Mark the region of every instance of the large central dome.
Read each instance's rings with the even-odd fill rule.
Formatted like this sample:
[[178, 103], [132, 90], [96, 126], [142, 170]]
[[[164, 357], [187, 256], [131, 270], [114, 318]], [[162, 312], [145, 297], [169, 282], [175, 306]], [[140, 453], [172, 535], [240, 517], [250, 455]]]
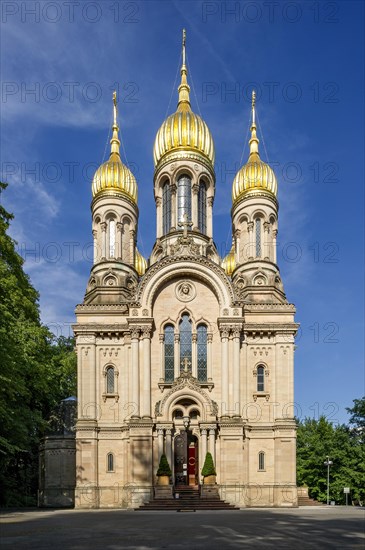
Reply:
[[185, 36], [184, 34], [183, 47], [183, 59], [181, 71], [181, 83], [178, 89], [179, 97], [177, 111], [168, 117], [163, 123], [157, 133], [154, 146], [154, 159], [155, 167], [160, 163], [161, 159], [165, 157], [171, 153], [175, 153], [184, 155], [188, 153], [201, 155], [213, 165], [215, 157], [214, 144], [212, 136], [208, 127], [201, 117], [192, 112], [190, 102], [190, 88], [187, 82], [187, 68], [185, 62]]

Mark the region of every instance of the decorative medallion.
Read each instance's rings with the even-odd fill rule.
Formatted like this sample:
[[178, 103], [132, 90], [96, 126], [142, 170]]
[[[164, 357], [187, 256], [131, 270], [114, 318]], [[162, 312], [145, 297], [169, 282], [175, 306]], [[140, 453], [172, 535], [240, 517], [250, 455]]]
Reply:
[[184, 281], [179, 283], [178, 283], [175, 288], [175, 294], [179, 301], [188, 302], [193, 300], [196, 296], [196, 289], [194, 285], [190, 282]]

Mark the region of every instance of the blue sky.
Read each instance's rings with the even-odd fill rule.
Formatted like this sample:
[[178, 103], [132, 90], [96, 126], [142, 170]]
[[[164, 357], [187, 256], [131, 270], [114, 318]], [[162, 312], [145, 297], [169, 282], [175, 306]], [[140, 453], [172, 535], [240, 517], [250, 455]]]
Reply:
[[230, 244], [231, 187], [234, 174], [247, 154], [246, 136], [249, 124], [251, 89], [256, 87], [261, 157], [275, 168], [279, 184], [279, 215], [278, 258], [288, 300], [295, 303], [301, 327], [297, 342], [295, 376], [295, 397], [298, 417], [322, 414], [341, 422], [348, 418], [344, 408], [364, 394], [363, 302], [364, 212], [363, 68], [364, 10], [363, 2], [264, 2], [136, 1], [20, 2], [3, 0], [1, 8], [2, 118], [1, 178], [11, 184], [1, 200], [16, 217], [10, 230], [26, 260], [25, 267], [40, 295], [42, 318], [55, 333], [69, 335], [75, 304], [82, 301], [91, 264], [91, 230], [90, 215], [91, 181], [94, 170], [108, 155], [112, 110], [111, 95], [115, 86], [119, 91], [119, 120], [127, 159], [138, 180], [140, 217], [138, 241], [140, 250], [148, 257], [155, 238], [152, 147], [155, 135], [166, 114], [174, 111], [177, 99], [175, 78], [180, 63], [181, 29], [186, 26], [189, 73], [193, 109], [201, 113], [215, 138], [217, 187], [214, 209], [214, 239], [222, 255]]

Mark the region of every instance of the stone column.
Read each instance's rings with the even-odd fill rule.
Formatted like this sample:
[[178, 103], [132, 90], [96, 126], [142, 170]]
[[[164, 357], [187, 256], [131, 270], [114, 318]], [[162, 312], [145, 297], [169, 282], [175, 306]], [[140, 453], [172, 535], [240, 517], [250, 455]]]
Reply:
[[122, 245], [123, 225], [121, 222], [117, 222], [116, 225], [116, 250], [115, 257], [119, 260], [121, 260], [123, 256], [122, 255]]
[[212, 370], [213, 372], [212, 365], [212, 346], [213, 334], [211, 333], [207, 333], [207, 377], [208, 381], [212, 381]]
[[171, 195], [171, 230], [176, 230], [177, 226], [177, 207], [176, 203], [177, 187], [174, 183], [170, 185]]
[[98, 246], [97, 239], [98, 233], [97, 235], [97, 230], [93, 229], [95, 230], [92, 230], [93, 240], [93, 262], [95, 265], [98, 261]]
[[269, 234], [270, 227], [270, 223], [268, 222], [264, 222], [263, 225], [263, 234], [262, 253], [262, 258], [267, 259], [271, 260], [270, 239]]
[[133, 266], [134, 266], [135, 247], [135, 231], [134, 229], [130, 229], [130, 243], [129, 241], [130, 249], [129, 253], [130, 255], [130, 265]]
[[180, 337], [179, 333], [174, 333], [174, 377], [175, 379], [179, 377], [180, 373]]
[[143, 403], [142, 416], [146, 418], [151, 418], [151, 331], [149, 327], [144, 327], [142, 332], [143, 346]]
[[221, 416], [228, 416], [228, 409], [229, 405], [228, 394], [228, 340], [229, 332], [228, 328], [221, 329]]
[[101, 258], [102, 260], [106, 260], [106, 244], [107, 246], [106, 239], [107, 235], [106, 234], [107, 226], [106, 222], [101, 222], [100, 225], [102, 233], [101, 238]]
[[156, 237], [159, 238], [161, 237], [163, 233], [162, 222], [162, 200], [160, 197], [156, 197], [155, 202], [156, 200]]
[[165, 377], [164, 352], [164, 335], [162, 332], [160, 335], [159, 333], [160, 351], [160, 380], [161, 382], [164, 381]]
[[236, 264], [237, 266], [240, 262], [240, 237], [241, 231], [238, 229], [236, 229], [234, 234], [235, 238], [235, 246], [236, 260]]
[[215, 429], [210, 428], [209, 431], [209, 452], [211, 453], [213, 460], [215, 466]]
[[192, 186], [192, 216], [193, 230], [198, 230], [198, 200], [199, 184], [195, 182]]
[[165, 453], [171, 469], [172, 469], [172, 430], [170, 429], [166, 429], [165, 451]]
[[233, 332], [233, 406], [231, 409], [233, 412], [233, 416], [241, 416], [240, 403], [240, 330], [236, 327]]
[[132, 328], [131, 333], [131, 341], [132, 363], [132, 395], [133, 411], [132, 417], [140, 417], [140, 387], [139, 364], [139, 332], [140, 332], [138, 328]]
[[253, 231], [254, 227], [254, 222], [248, 222], [247, 227], [247, 228], [249, 235], [249, 243], [248, 258], [246, 259], [253, 259], [255, 256], [254, 237]]
[[201, 432], [201, 441], [202, 459], [202, 466], [203, 466], [205, 459], [207, 451], [207, 429], [202, 429]]
[[192, 336], [192, 376], [196, 378], [197, 378], [197, 333], [193, 333]]
[[277, 237], [278, 231], [279, 230], [275, 229], [272, 231], [273, 235], [273, 248], [272, 252], [273, 256], [273, 260], [272, 260], [276, 265], [277, 259]]
[[207, 198], [207, 236], [211, 238], [213, 238], [213, 208], [214, 198], [213, 196]]
[[159, 429], [157, 430], [158, 438], [157, 436], [158, 444], [158, 460], [160, 460], [162, 453], [163, 455], [164, 449], [164, 431], [163, 429]]

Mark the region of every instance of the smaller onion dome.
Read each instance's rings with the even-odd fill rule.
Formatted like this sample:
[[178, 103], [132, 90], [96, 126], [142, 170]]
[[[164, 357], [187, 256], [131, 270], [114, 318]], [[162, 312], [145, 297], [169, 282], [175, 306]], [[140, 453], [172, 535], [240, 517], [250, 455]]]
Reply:
[[185, 60], [186, 52], [185, 54], [186, 33], [183, 29], [182, 55], [181, 82], [178, 89], [179, 96], [177, 110], [165, 120], [159, 129], [156, 136], [154, 146], [154, 163], [156, 167], [162, 159], [168, 154], [174, 152], [187, 152], [193, 155], [200, 155], [212, 165], [214, 164], [215, 154], [213, 138], [207, 125], [202, 118], [192, 111], [190, 101], [190, 87], [187, 81], [187, 68]]
[[119, 128], [117, 122], [117, 109], [116, 92], [113, 93], [114, 115], [114, 120], [112, 128], [113, 132], [111, 142], [111, 153], [108, 161], [104, 162], [96, 171], [92, 183], [92, 192], [93, 198], [101, 193], [114, 192], [119, 192], [125, 195], [137, 205], [138, 192], [137, 183], [132, 171], [122, 163], [119, 150], [120, 146], [118, 135]]
[[231, 276], [236, 266], [235, 255], [235, 245], [233, 241], [232, 246], [232, 247], [230, 251], [221, 262], [221, 266], [224, 270], [228, 276]]
[[242, 197], [248, 194], [267, 194], [276, 198], [277, 194], [277, 182], [276, 177], [271, 167], [260, 159], [258, 148], [259, 141], [256, 134], [255, 111], [255, 93], [253, 90], [252, 95], [252, 114], [251, 137], [249, 141], [250, 147], [250, 152], [248, 162], [240, 168], [235, 177], [233, 182], [232, 193], [232, 197], [233, 205], [237, 203]]
[[135, 250], [135, 255], [134, 266], [139, 276], [143, 276], [146, 271], [148, 266], [147, 261], [142, 255], [139, 251], [137, 247]]

